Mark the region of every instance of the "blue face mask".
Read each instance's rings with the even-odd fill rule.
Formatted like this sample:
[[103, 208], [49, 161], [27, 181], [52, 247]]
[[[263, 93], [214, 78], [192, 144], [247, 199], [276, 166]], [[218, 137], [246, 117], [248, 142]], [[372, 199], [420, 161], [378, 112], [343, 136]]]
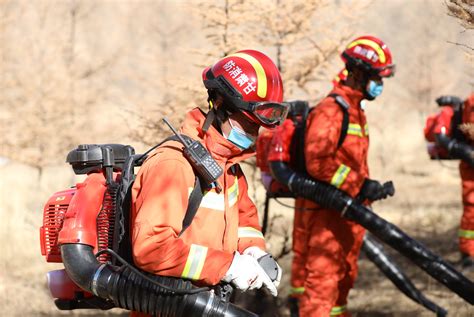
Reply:
[[383, 89], [383, 82], [378, 82], [371, 80], [370, 80], [367, 85], [366, 91], [368, 96], [374, 99], [382, 93]]
[[229, 134], [226, 138], [228, 140], [234, 144], [238, 147], [243, 150], [245, 150], [249, 148], [255, 143], [256, 137], [251, 136], [246, 133], [240, 129], [238, 128], [233, 126], [232, 121], [233, 120], [229, 120], [230, 126], [231, 126], [231, 130]]

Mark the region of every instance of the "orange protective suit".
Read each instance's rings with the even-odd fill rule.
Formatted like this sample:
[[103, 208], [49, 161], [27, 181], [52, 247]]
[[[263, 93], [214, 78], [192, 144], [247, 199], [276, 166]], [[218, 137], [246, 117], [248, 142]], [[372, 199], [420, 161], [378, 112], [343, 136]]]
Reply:
[[[365, 230], [360, 225], [342, 218], [335, 211], [324, 209], [311, 201], [300, 198], [296, 200], [293, 238], [292, 289], [294, 295], [300, 294], [300, 316], [348, 316], [346, 309], [347, 298], [349, 291], [353, 286], [357, 273], [357, 261]], [[311, 177], [329, 183], [354, 197], [358, 194], [365, 178], [368, 178], [367, 158], [369, 141], [366, 117], [360, 106], [364, 94], [340, 83], [331, 93], [340, 94], [349, 104], [349, 123], [347, 135], [341, 147], [337, 147], [342, 127], [343, 111], [332, 97], [325, 98], [311, 112], [308, 118], [305, 139], [305, 151], [306, 169]]]
[[[151, 153], [139, 171], [132, 190], [132, 243], [134, 262], [140, 269], [160, 275], [179, 277], [194, 280], [198, 284], [215, 285], [223, 278], [233, 260], [233, 252], [237, 250], [241, 252], [251, 246], [257, 246], [264, 250], [265, 243], [258, 220], [257, 210], [247, 193], [247, 183], [237, 163], [255, 154], [253, 150], [242, 151], [226, 139], [212, 125], [204, 135], [201, 129], [206, 116], [198, 109], [194, 109], [187, 114], [181, 133], [201, 142], [210, 151], [212, 156], [223, 169], [224, 173], [218, 180], [222, 190], [219, 194], [214, 188], [206, 192], [192, 223], [183, 234], [179, 237], [188, 202], [188, 197], [194, 185], [195, 175], [191, 166], [182, 153], [182, 144], [175, 141], [168, 141]], [[135, 312], [132, 316], [145, 316]]]
[[[459, 231], [458, 233], [459, 237], [459, 246], [461, 252], [474, 258], [474, 168], [463, 161], [460, 162], [460, 173], [462, 181], [462, 194], [463, 208], [464, 208]], [[463, 107], [463, 123], [469, 123], [474, 124], [474, 92], [465, 100]], [[474, 145], [474, 141], [469, 139], [468, 143], [472, 146]]]

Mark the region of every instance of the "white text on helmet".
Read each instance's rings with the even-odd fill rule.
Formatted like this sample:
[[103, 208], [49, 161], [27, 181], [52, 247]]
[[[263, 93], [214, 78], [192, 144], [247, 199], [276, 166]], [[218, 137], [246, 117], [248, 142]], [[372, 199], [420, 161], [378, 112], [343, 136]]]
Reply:
[[229, 60], [228, 62], [223, 65], [223, 68], [236, 83], [241, 88], [244, 84], [248, 84], [244, 87], [243, 91], [248, 95], [251, 92], [256, 90], [256, 88], [253, 82], [249, 81], [249, 77], [245, 74], [243, 73], [241, 68], [238, 66], [236, 66], [234, 60]]

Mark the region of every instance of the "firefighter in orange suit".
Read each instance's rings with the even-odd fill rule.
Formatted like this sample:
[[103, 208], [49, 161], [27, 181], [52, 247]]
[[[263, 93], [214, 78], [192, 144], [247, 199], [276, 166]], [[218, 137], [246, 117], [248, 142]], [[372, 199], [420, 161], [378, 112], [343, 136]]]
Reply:
[[[369, 141], [368, 125], [361, 101], [374, 99], [382, 93], [383, 79], [394, 74], [394, 67], [390, 50], [380, 39], [372, 36], [362, 36], [351, 42], [342, 53], [342, 58], [346, 65], [347, 79], [337, 82], [330, 95], [336, 94], [342, 97], [349, 107], [347, 133], [342, 144], [338, 145], [343, 123], [343, 111], [331, 95], [324, 99], [310, 112], [307, 122], [305, 138], [305, 152], [306, 169], [309, 175], [315, 179], [329, 183], [361, 201], [369, 202], [388, 197], [384, 187], [377, 181], [369, 179], [367, 160]], [[324, 209], [313, 202], [299, 198], [296, 202], [295, 209], [299, 215], [295, 219], [293, 238], [294, 259], [292, 265], [292, 296], [299, 299], [299, 316], [309, 317], [314, 316], [350, 316], [346, 308], [348, 294], [353, 285], [357, 275], [357, 260], [365, 231], [360, 225], [344, 219], [333, 211]]]
[[[472, 166], [463, 160], [461, 160], [460, 167], [460, 173], [462, 181], [462, 195], [463, 207], [464, 209], [458, 234], [459, 236], [459, 245], [462, 256], [462, 263], [464, 267], [474, 268], [474, 166]], [[474, 92], [465, 101], [463, 105], [462, 123], [474, 124]], [[467, 145], [474, 146], [473, 134], [471, 130], [467, 139]], [[474, 129], [471, 126], [470, 129]]]
[[132, 190], [132, 245], [134, 261], [139, 268], [156, 274], [192, 280], [199, 285], [214, 285], [224, 281], [243, 291], [256, 288], [265, 287], [275, 296], [281, 275], [281, 268], [274, 283], [256, 261], [265, 254], [265, 242], [259, 225], [257, 211], [247, 192], [247, 183], [238, 163], [255, 154], [253, 145], [261, 125], [272, 129], [285, 119], [289, 107], [283, 103], [283, 87], [279, 71], [273, 62], [263, 53], [253, 50], [243, 50], [225, 57], [203, 71], [204, 84], [208, 91], [210, 111], [206, 114], [197, 108], [188, 112], [180, 132], [202, 143], [225, 172], [205, 193], [190, 227], [181, 236], [182, 223], [188, 203], [188, 196], [194, 186], [195, 174], [190, 164], [183, 155], [181, 142], [168, 141], [151, 153], [139, 171]]

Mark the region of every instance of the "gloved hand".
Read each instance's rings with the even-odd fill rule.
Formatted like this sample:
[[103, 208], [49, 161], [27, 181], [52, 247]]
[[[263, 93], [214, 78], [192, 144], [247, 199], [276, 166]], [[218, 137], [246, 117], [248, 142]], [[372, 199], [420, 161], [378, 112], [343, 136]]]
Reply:
[[277, 290], [268, 276], [263, 269], [253, 257], [249, 255], [242, 255], [235, 251], [233, 260], [226, 274], [223, 278], [222, 281], [233, 284], [236, 288], [243, 291], [260, 288], [263, 286], [269, 290], [273, 296], [277, 296]]
[[393, 196], [395, 192], [395, 189], [392, 181], [385, 182], [383, 185], [378, 181], [366, 178], [358, 195], [357, 199], [361, 201], [368, 200], [372, 202], [378, 200], [387, 198], [389, 196]]
[[264, 270], [265, 272], [270, 278], [275, 286], [278, 287], [280, 283], [282, 275], [282, 269], [270, 254], [255, 246], [247, 248], [243, 252], [243, 254], [252, 256], [253, 258], [257, 259], [257, 261]]

